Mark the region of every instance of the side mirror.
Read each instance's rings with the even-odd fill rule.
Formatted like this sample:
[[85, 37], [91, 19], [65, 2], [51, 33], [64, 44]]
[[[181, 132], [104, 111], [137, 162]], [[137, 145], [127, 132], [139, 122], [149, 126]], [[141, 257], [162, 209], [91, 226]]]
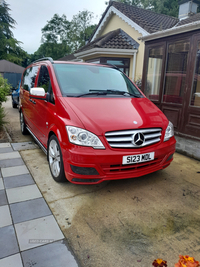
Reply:
[[30, 89], [30, 94], [29, 94], [31, 98], [43, 100], [46, 100], [46, 94], [44, 89], [39, 87], [35, 87]]

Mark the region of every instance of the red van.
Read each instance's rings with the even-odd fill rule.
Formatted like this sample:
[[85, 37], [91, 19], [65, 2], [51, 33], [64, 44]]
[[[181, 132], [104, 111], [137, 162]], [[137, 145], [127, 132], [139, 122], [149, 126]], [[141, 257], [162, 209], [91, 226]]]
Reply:
[[48, 160], [51, 173], [55, 181], [60, 182], [67, 180], [76, 184], [97, 184], [103, 181], [139, 177], [165, 168], [172, 162], [175, 149], [175, 142], [173, 126], [164, 115], [132, 82], [125, 74], [113, 66], [73, 62], [53, 61], [50, 57], [33, 62], [23, 73], [20, 92], [20, 118], [21, 130], [23, 134], [30, 132], [46, 154]]

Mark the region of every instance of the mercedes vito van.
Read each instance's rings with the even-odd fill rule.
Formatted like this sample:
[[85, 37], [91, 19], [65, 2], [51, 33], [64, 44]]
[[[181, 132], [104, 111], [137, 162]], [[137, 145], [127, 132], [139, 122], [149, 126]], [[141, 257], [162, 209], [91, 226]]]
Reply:
[[69, 181], [76, 184], [97, 184], [103, 181], [138, 177], [166, 168], [172, 162], [175, 149], [175, 142], [173, 125], [157, 107], [149, 100], [143, 94], [126, 75], [114, 66], [60, 61], [54, 61], [50, 58], [46, 58], [37, 61], [28, 66], [23, 73], [20, 91], [20, 103], [19, 107], [21, 130], [23, 134], [30, 132], [46, 154], [52, 176], [56, 182]]

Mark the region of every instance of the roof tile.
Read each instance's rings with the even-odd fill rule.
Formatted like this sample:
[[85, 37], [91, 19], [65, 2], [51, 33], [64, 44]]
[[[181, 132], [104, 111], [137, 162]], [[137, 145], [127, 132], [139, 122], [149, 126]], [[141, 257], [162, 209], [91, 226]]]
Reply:
[[170, 28], [174, 26], [178, 23], [178, 18], [173, 17], [168, 15], [158, 14], [150, 10], [148, 10], [134, 6], [118, 2], [113, 1], [109, 4], [113, 6], [126, 16], [148, 32], [148, 33], [152, 33], [160, 30], [160, 29], [164, 30]]
[[181, 20], [176, 26], [176, 27], [188, 24], [194, 22], [199, 21], [200, 19], [200, 13], [198, 13], [193, 15], [192, 15], [186, 19]]
[[103, 48], [122, 49], [138, 49], [139, 45], [136, 41], [121, 29], [117, 29], [117, 30], [112, 31], [104, 35], [99, 38], [95, 39], [94, 41], [89, 43], [83, 47], [76, 51], [76, 53], [82, 52], [93, 48]]

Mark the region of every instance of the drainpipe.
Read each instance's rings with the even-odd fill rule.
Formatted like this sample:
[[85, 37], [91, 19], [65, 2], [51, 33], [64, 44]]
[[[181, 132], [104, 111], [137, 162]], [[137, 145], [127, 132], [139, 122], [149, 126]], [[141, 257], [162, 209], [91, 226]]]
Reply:
[[133, 65], [132, 76], [132, 80], [134, 83], [135, 75], [136, 63], [136, 59], [137, 51], [135, 51], [133, 55]]

